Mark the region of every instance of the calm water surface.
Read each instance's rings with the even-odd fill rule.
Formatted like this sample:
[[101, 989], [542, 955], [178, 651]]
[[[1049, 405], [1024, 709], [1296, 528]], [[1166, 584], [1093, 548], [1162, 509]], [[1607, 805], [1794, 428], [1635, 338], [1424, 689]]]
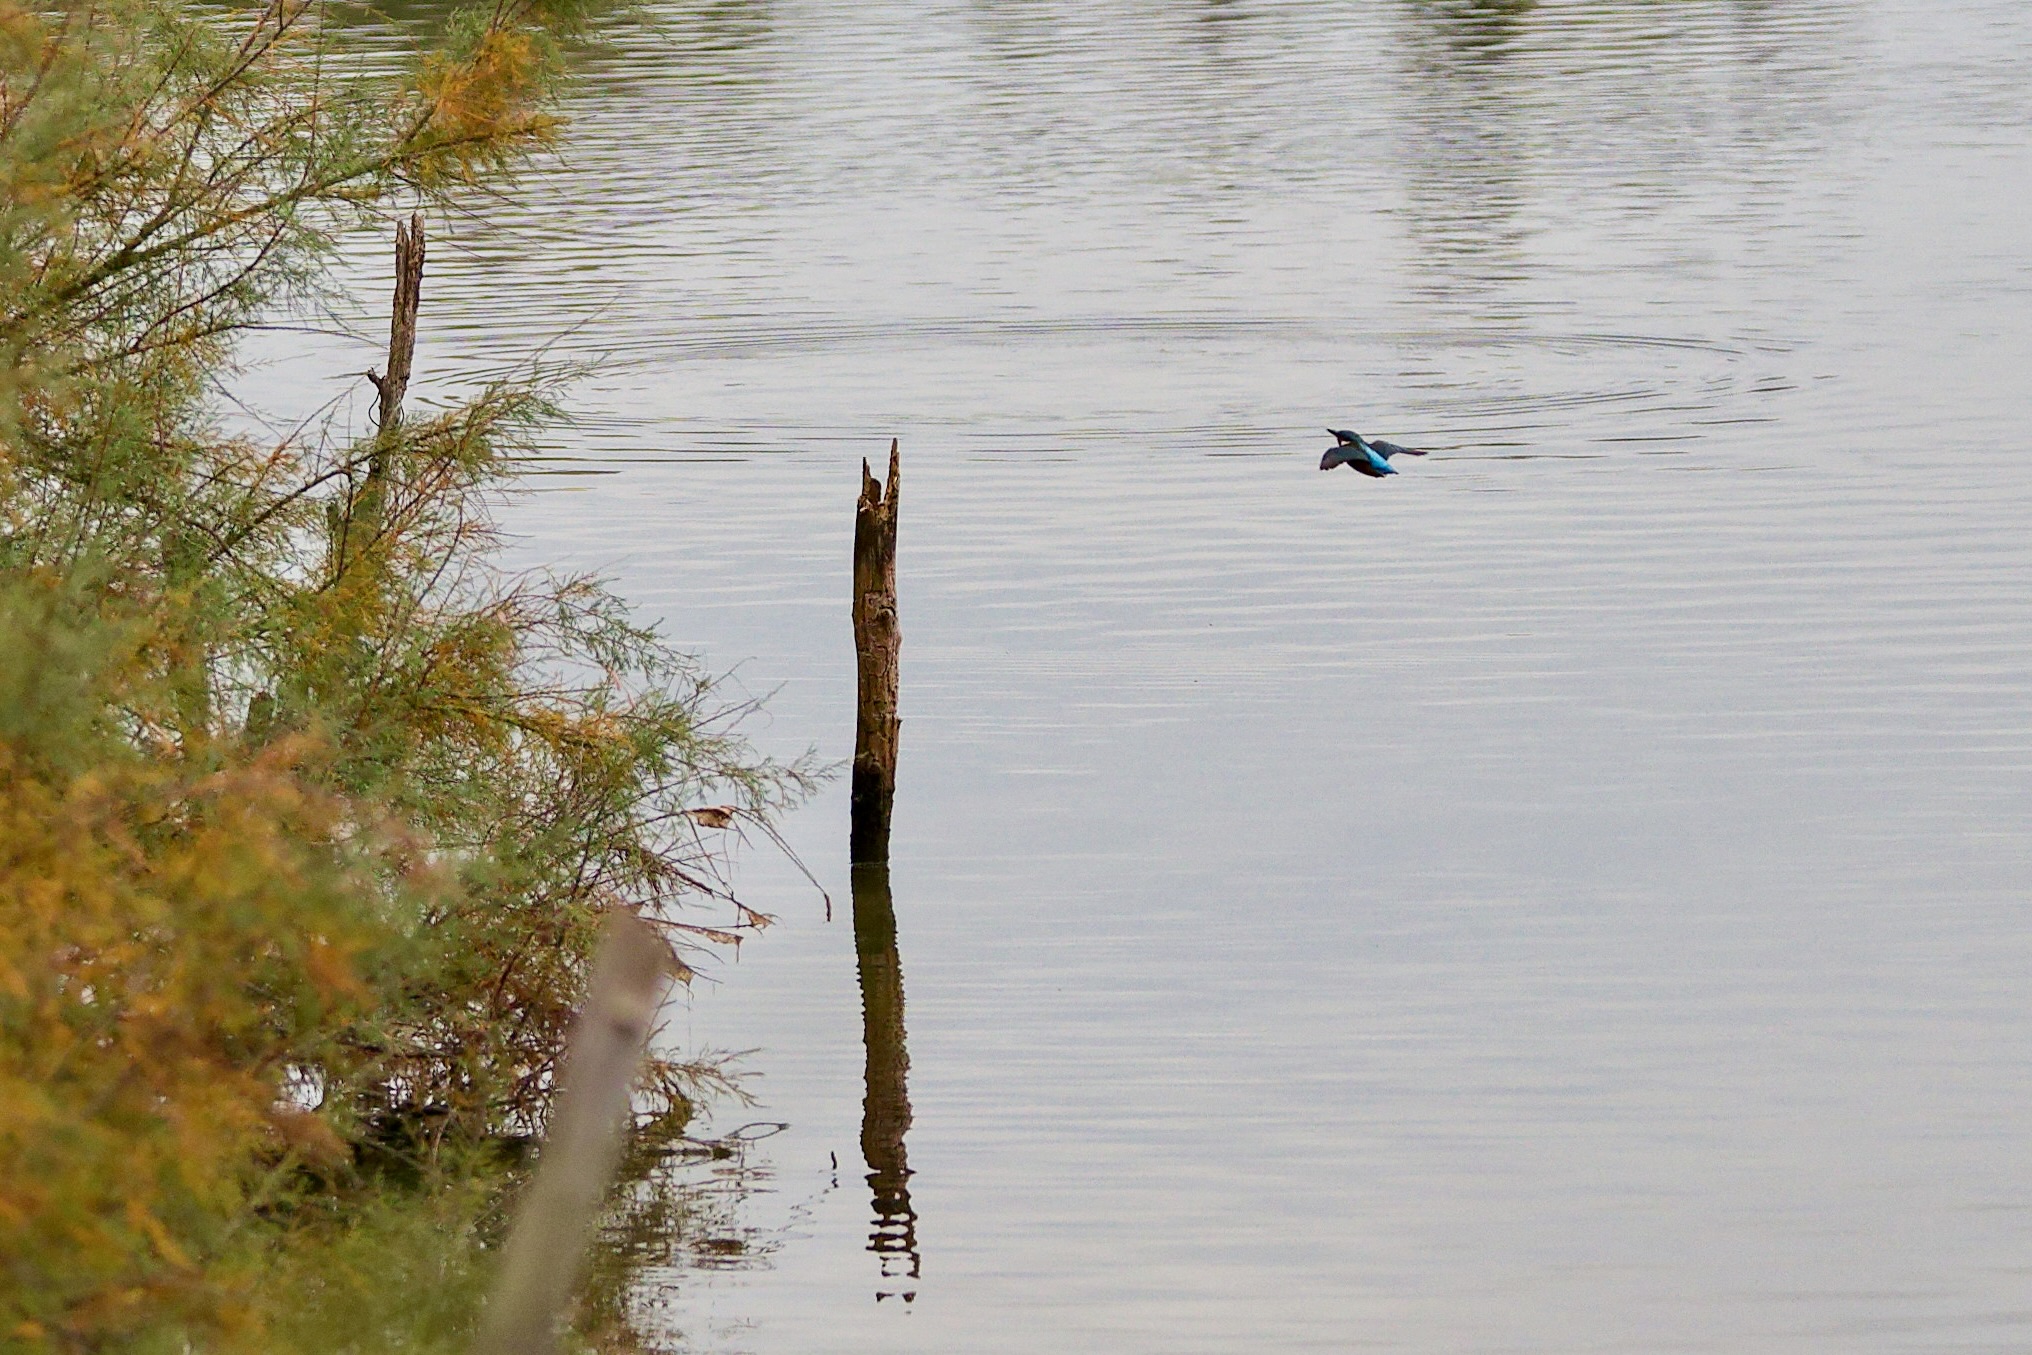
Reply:
[[[766, 849], [744, 854], [743, 882], [783, 923], [692, 995], [671, 1038], [748, 1054], [761, 1106], [720, 1117], [789, 1124], [750, 1153], [749, 1266], [658, 1272], [642, 1301], [652, 1323], [695, 1350], [756, 1352], [2019, 1351], [2032, 1347], [2032, 409], [2032, 16], [2013, 0], [1604, 3], [664, 3], [585, 61], [563, 157], [434, 249], [419, 373], [514, 366], [536, 347], [592, 365], [535, 490], [510, 513], [518, 558], [599, 567], [666, 630], [771, 702], [754, 735], [770, 751], [852, 752], [847, 556], [860, 459], [903, 439], [904, 736], [889, 937], [850, 920], [843, 785], [787, 825], [839, 904], [837, 919]], [[1387, 482], [1314, 469], [1331, 423], [1432, 449]]]

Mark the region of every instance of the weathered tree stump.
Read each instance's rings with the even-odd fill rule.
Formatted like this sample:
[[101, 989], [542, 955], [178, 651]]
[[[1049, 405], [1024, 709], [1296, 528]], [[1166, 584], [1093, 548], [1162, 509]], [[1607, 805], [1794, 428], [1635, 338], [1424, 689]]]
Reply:
[[368, 376], [379, 394], [377, 426], [384, 434], [391, 433], [400, 424], [403, 402], [410, 379], [416, 338], [425, 250], [422, 215], [415, 212], [407, 224], [398, 222], [396, 237], [396, 275], [386, 376], [369, 371]]
[[892, 439], [886, 489], [863, 462], [863, 487], [857, 504], [853, 562], [853, 621], [858, 660], [857, 728], [850, 797], [850, 862], [855, 863], [887, 863], [900, 727], [899, 706], [900, 632], [897, 613], [895, 557], [899, 471], [899, 443]]
[[420, 305], [425, 249], [422, 214], [413, 213], [409, 222], [397, 224], [395, 256], [395, 286], [385, 375], [370, 369], [364, 374], [377, 392], [377, 434], [370, 448], [364, 477], [334, 526], [334, 573], [343, 573], [351, 560], [378, 540], [383, 530], [399, 444], [399, 428], [412, 369]]

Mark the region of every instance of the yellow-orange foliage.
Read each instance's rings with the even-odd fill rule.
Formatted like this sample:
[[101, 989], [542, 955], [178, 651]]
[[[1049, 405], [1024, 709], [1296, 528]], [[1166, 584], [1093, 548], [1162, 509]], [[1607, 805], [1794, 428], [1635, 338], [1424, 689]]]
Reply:
[[195, 779], [102, 745], [100, 758], [73, 772], [18, 739], [0, 743], [0, 1246], [10, 1327], [67, 1346], [93, 1345], [170, 1311], [203, 1327], [230, 1324], [240, 1302], [203, 1264], [227, 1222], [247, 1206], [261, 1167], [330, 1154], [338, 1138], [307, 1109], [282, 1103], [290, 1059], [316, 1055], [321, 1032], [368, 994], [351, 961], [384, 931], [370, 884], [348, 870], [333, 838], [343, 822], [337, 801], [305, 784], [294, 764], [304, 749], [283, 742]]

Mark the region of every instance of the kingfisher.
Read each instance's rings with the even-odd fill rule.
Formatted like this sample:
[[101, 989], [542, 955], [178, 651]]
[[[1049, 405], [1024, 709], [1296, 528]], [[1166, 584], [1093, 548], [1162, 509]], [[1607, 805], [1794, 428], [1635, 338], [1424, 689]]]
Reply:
[[1327, 429], [1338, 443], [1323, 455], [1320, 465], [1322, 471], [1346, 464], [1364, 475], [1376, 478], [1398, 473], [1388, 460], [1398, 454], [1424, 456], [1426, 452], [1379, 439], [1366, 439], [1354, 431]]

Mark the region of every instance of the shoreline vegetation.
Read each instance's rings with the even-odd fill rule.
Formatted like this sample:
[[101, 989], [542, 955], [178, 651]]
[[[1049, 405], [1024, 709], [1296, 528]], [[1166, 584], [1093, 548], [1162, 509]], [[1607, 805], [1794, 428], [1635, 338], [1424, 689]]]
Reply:
[[[413, 418], [400, 410], [424, 269], [423, 220], [497, 187], [557, 138], [560, 54], [594, 16], [580, 0], [519, 0], [453, 12], [434, 44], [400, 67], [351, 65], [308, 0], [234, 10], [150, 0], [29, 8], [0, 0], [0, 1295], [0, 1344], [17, 1351], [427, 1351], [467, 1347], [508, 1199], [549, 1113], [555, 1072], [605, 912], [620, 906], [649, 921], [673, 955], [733, 942], [769, 921], [734, 898], [719, 870], [718, 836], [742, 820], [763, 829], [813, 786], [814, 764], [761, 759], [735, 729], [743, 709], [593, 578], [505, 572], [490, 516], [554, 409], [555, 383], [538, 373]], [[229, 431], [224, 414], [236, 347], [263, 324], [329, 297], [338, 239], [401, 225], [395, 326], [371, 429], [324, 416], [268, 443]], [[638, 1125], [616, 1194], [623, 1263], [598, 1271], [580, 1300], [573, 1342], [586, 1349], [631, 1350], [625, 1258], [682, 1222], [670, 1193], [646, 1188], [702, 1099], [740, 1094], [720, 1065], [652, 1057], [637, 1088]]]

